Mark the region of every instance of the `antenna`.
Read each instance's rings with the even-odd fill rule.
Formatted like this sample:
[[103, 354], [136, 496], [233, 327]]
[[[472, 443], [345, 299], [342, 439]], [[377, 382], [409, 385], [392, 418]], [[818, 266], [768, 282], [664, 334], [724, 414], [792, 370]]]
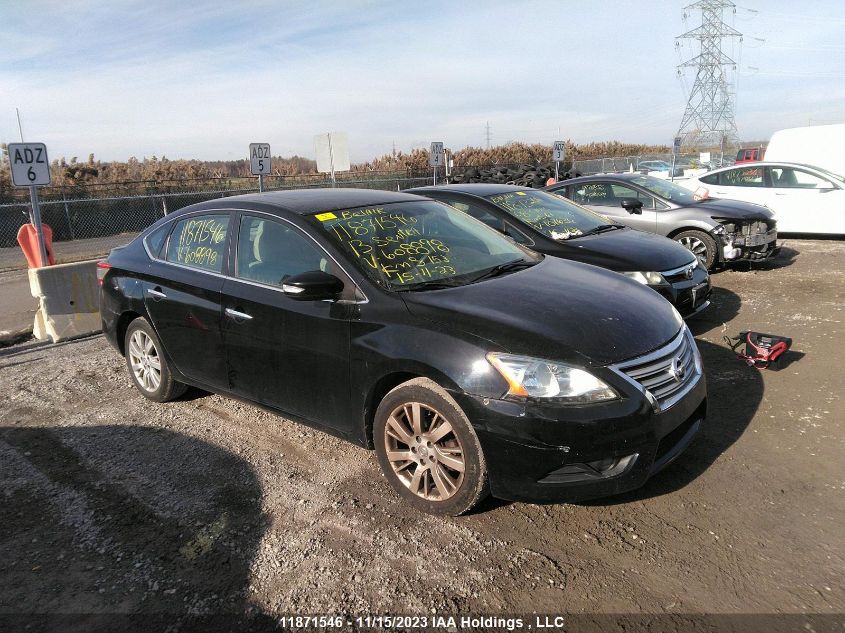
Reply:
[[19, 110], [16, 106], [16, 109], [15, 107], [18, 124], [20, 137], [20, 139], [22, 143], [24, 142], [22, 128]]
[[677, 66], [679, 76], [683, 76], [684, 70], [688, 68], [696, 68], [696, 75], [677, 134], [681, 139], [681, 146], [687, 150], [736, 147], [740, 143], [735, 120], [734, 106], [736, 95], [731, 92], [727, 68], [736, 70], [736, 62], [722, 51], [722, 39], [738, 38], [742, 44], [742, 34], [723, 21], [723, 10], [730, 9], [736, 13], [736, 5], [728, 0], [699, 0], [683, 8], [685, 19], [691, 10], [701, 10], [701, 25], [677, 37], [676, 44], [682, 39], [698, 40], [700, 53]]

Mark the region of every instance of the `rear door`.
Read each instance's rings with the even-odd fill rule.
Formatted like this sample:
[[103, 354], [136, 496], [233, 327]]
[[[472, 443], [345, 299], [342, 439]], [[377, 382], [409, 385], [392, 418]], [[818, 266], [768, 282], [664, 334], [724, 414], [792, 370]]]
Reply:
[[706, 184], [711, 196], [721, 198], [745, 201], [763, 205], [768, 203], [771, 196], [771, 191], [766, 185], [766, 177], [765, 168], [760, 166], [740, 167], [717, 173], [718, 178], [715, 184]]
[[160, 256], [152, 261], [149, 275], [144, 282], [144, 302], [149, 316], [167, 354], [175, 366], [185, 377], [213, 388], [227, 388], [225, 360], [221, 335], [221, 293], [228, 256], [231, 217], [228, 213], [212, 212], [192, 215], [176, 221]]
[[[230, 390], [249, 399], [325, 425], [347, 431], [350, 421], [349, 403], [350, 393], [350, 321], [358, 312], [354, 285], [326, 252], [299, 228], [284, 220], [245, 211], [240, 217], [237, 243], [232, 274], [223, 287], [223, 337], [226, 349]], [[339, 301], [298, 301], [284, 294], [280, 285], [291, 275], [322, 269], [343, 279], [346, 287]]]
[[[630, 227], [650, 232], [656, 232], [657, 217], [655, 207], [655, 200], [652, 196], [621, 183], [604, 180], [597, 180], [573, 184], [570, 189], [570, 199], [579, 204]], [[627, 198], [639, 199], [643, 203], [642, 214], [631, 214], [621, 206], [621, 201]]]

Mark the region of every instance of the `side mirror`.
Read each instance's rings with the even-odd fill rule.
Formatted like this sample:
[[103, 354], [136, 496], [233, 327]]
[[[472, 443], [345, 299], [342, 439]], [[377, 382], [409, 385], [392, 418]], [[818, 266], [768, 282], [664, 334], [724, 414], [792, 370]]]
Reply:
[[311, 271], [292, 276], [282, 282], [282, 289], [285, 295], [295, 300], [308, 301], [330, 299], [335, 299], [340, 294], [344, 287], [343, 281], [333, 275], [320, 271]]
[[632, 198], [623, 198], [620, 203], [623, 208], [630, 214], [641, 214], [643, 204], [641, 200]]

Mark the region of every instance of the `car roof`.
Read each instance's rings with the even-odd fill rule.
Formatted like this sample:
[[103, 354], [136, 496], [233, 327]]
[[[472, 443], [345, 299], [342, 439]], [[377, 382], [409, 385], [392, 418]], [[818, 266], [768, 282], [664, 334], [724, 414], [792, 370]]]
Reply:
[[419, 196], [397, 192], [378, 190], [346, 188], [310, 188], [247, 194], [220, 198], [188, 206], [174, 213], [179, 213], [207, 209], [229, 209], [241, 206], [248, 208], [260, 208], [265, 211], [284, 210], [301, 215], [306, 215], [317, 212], [404, 202], [420, 201]]
[[409, 192], [424, 195], [428, 192], [434, 191], [455, 192], [484, 197], [508, 192], [533, 190], [529, 187], [491, 183], [457, 183], [459, 184], [442, 185], [419, 187], [406, 190]]
[[778, 166], [802, 168], [806, 168], [821, 171], [829, 171], [823, 168], [809, 164], [784, 161], [750, 161], [722, 167], [712, 170], [708, 173], [720, 172], [728, 169], [739, 168], [767, 167]]
[[608, 173], [580, 176], [563, 180], [547, 187], [546, 189], [556, 189], [569, 184], [595, 180], [631, 180], [631, 179], [644, 176], [642, 173], [636, 172], [622, 172], [618, 173]]

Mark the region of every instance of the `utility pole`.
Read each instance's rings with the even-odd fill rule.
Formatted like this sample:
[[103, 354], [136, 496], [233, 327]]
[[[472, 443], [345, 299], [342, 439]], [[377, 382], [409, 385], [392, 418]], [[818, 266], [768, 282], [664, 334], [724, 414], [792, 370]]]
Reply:
[[701, 10], [701, 25], [677, 37], [674, 45], [679, 49], [681, 40], [697, 40], [700, 53], [677, 66], [678, 76], [682, 76], [687, 68], [696, 68], [696, 75], [677, 134], [681, 139], [681, 145], [686, 151], [707, 150], [726, 145], [734, 149], [739, 145], [734, 108], [735, 94], [731, 93], [728, 70], [736, 70], [736, 63], [723, 50], [723, 40], [737, 37], [742, 44], [742, 34], [723, 21], [723, 13], [725, 9], [736, 11], [736, 5], [728, 0], [700, 0], [684, 7], [684, 19], [690, 11]]
[[487, 149], [489, 149], [491, 145], [491, 135], [490, 124], [488, 120], [486, 123], [486, 145]]

